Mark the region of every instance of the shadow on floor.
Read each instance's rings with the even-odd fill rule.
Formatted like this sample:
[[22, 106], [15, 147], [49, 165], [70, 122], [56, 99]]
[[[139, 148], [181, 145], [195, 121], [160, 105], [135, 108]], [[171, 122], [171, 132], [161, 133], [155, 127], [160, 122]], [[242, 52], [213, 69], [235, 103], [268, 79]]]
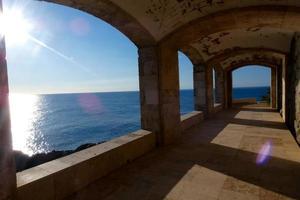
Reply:
[[267, 108], [251, 107], [244, 107], [242, 108], [236, 107], [233, 109], [237, 109], [241, 111], [245, 111], [260, 112], [270, 112], [274, 113], [279, 112], [275, 109], [271, 108]]
[[[189, 175], [190, 170], [196, 166], [206, 168], [255, 185], [292, 198], [300, 199], [300, 163], [285, 159], [274, 157], [268, 157], [266, 162], [258, 165], [256, 161], [258, 154], [243, 149], [239, 149], [212, 143], [212, 142], [228, 124], [234, 122], [247, 125], [255, 123], [242, 120], [235, 120], [234, 117], [240, 111], [234, 110], [219, 113], [216, 117], [203, 122], [200, 126], [189, 131], [184, 136], [183, 142], [179, 144], [158, 149], [127, 165], [105, 177], [67, 199], [73, 200], [80, 199], [87, 199], [91, 200], [102, 199], [155, 199], [159, 200], [163, 199], [181, 182], [183, 178], [192, 179]], [[264, 121], [258, 125], [262, 128], [265, 122], [267, 127], [270, 127], [269, 123]], [[190, 187], [202, 187], [192, 181]], [[217, 186], [214, 186], [217, 193]], [[271, 124], [271, 125], [277, 127], [277, 125]]]
[[235, 118], [231, 120], [230, 123], [242, 125], [251, 126], [260, 127], [269, 128], [285, 130], [287, 129], [285, 124], [282, 122], [265, 121], [249, 119], [243, 119]]

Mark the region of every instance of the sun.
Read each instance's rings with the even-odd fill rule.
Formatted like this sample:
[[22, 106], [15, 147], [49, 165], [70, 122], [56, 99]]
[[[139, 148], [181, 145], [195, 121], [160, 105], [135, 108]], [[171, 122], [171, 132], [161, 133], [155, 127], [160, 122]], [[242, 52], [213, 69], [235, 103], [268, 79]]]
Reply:
[[32, 23], [30, 23], [30, 21], [25, 18], [21, 10], [19, 9], [5, 9], [3, 13], [0, 16], [0, 33], [2, 37], [5, 36], [5, 38], [8, 44], [24, 44], [30, 37], [30, 31], [31, 31], [33, 27]]

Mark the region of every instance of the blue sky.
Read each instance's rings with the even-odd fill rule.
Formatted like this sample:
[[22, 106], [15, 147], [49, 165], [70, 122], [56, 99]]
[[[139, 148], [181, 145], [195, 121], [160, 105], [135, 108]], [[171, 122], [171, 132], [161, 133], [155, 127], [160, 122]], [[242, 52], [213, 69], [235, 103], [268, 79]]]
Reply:
[[[138, 90], [138, 76], [137, 49], [132, 42], [116, 29], [104, 22], [90, 15], [74, 9], [48, 3], [29, 0], [3, 0], [6, 8], [23, 8], [23, 17], [32, 24], [32, 28], [29, 34], [34, 38], [23, 43], [13, 44], [12, 40], [7, 39], [7, 53], [9, 80], [10, 88], [11, 92], [38, 93], [92, 92], [113, 91], [127, 91]], [[265, 68], [252, 67], [239, 70], [234, 73], [234, 86], [238, 87], [255, 86], [262, 86], [269, 85], [270, 75], [270, 71]], [[179, 54], [180, 78], [180, 85], [182, 89], [187, 89], [192, 88], [192, 65], [186, 56]]]

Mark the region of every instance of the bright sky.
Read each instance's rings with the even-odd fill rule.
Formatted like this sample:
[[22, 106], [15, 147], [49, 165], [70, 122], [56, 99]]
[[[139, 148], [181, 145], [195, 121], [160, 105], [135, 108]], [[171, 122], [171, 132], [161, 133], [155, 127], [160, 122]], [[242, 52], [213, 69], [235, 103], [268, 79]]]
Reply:
[[[137, 49], [134, 44], [116, 29], [104, 22], [86, 13], [73, 9], [49, 3], [41, 2], [30, 0], [3, 0], [5, 15], [12, 16], [7, 18], [10, 23], [6, 24], [9, 30], [11, 36], [6, 38], [9, 81], [11, 92], [32, 93], [55, 93], [78, 92], [127, 91], [138, 90], [138, 76]], [[238, 87], [253, 86], [264, 86], [269, 85], [269, 79], [270, 73], [268, 69], [264, 68], [252, 67], [251, 69], [245, 68], [234, 73], [234, 86]], [[192, 88], [192, 65], [186, 56], [179, 54], [180, 74], [180, 84], [182, 89], [188, 89]]]

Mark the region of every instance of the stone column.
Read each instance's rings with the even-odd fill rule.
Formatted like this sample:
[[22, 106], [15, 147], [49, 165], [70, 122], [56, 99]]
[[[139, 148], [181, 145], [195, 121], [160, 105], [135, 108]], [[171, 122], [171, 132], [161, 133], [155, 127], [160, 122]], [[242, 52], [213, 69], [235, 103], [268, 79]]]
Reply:
[[277, 69], [277, 82], [276, 80], [277, 84], [277, 110], [280, 111], [281, 111], [282, 107], [282, 67], [284, 66], [278, 66]]
[[288, 66], [286, 70], [286, 105], [286, 122], [288, 126], [292, 131], [299, 142], [300, 142], [300, 34], [299, 32], [295, 34], [291, 44], [290, 56], [288, 62]]
[[215, 93], [216, 95], [215, 100], [216, 98], [216, 103], [222, 104], [224, 107], [224, 76], [223, 69], [220, 67], [215, 70], [215, 80], [216, 86], [215, 84], [216, 91]]
[[214, 110], [214, 103], [213, 86], [213, 68], [209, 66], [207, 67], [206, 68], [206, 103], [207, 101], [206, 107], [208, 115], [209, 115], [213, 114]]
[[271, 88], [270, 93], [271, 103], [271, 107], [273, 108], [277, 108], [277, 79], [276, 68], [273, 68], [272, 66], [271, 71]]
[[224, 78], [225, 88], [225, 108], [231, 108], [232, 106], [232, 71], [228, 71], [223, 74], [225, 74]]
[[284, 122], [286, 122], [286, 114], [287, 116], [286, 112], [287, 106], [286, 101], [287, 103], [286, 99], [287, 95], [287, 59], [285, 58], [282, 62], [282, 71], [281, 69], [282, 74], [281, 81], [282, 79], [281, 83], [282, 87], [282, 93], [281, 104], [282, 102], [281, 114]]
[[198, 111], [202, 111], [206, 117], [207, 113], [206, 96], [206, 82], [205, 65], [201, 64], [199, 64], [193, 66], [193, 76], [194, 90], [194, 94], [195, 110]]
[[[0, 184], [0, 199], [8, 200], [9, 199], [14, 199], [16, 188], [16, 174], [13, 154], [12, 145], [12, 138], [10, 128], [9, 106], [8, 99], [8, 83], [7, 70], [6, 55], [4, 38], [5, 37], [1, 36], [0, 41], [0, 120], [0, 175], [1, 179]], [[0, 0], [0, 11], [2, 11], [2, 1]]]
[[158, 67], [159, 63], [158, 56], [158, 52], [157, 47], [145, 47], [138, 50], [139, 58], [139, 85], [140, 89], [141, 119], [141, 128], [147, 130], [152, 131], [158, 134], [160, 131], [159, 95], [159, 88]]
[[177, 50], [166, 47], [158, 47], [145, 47], [139, 49], [139, 62], [140, 84], [141, 110], [141, 118], [142, 128], [156, 133], [158, 145], [164, 145], [172, 143], [179, 139], [181, 134], [180, 131], [180, 118], [179, 95], [179, 83], [178, 60]]

